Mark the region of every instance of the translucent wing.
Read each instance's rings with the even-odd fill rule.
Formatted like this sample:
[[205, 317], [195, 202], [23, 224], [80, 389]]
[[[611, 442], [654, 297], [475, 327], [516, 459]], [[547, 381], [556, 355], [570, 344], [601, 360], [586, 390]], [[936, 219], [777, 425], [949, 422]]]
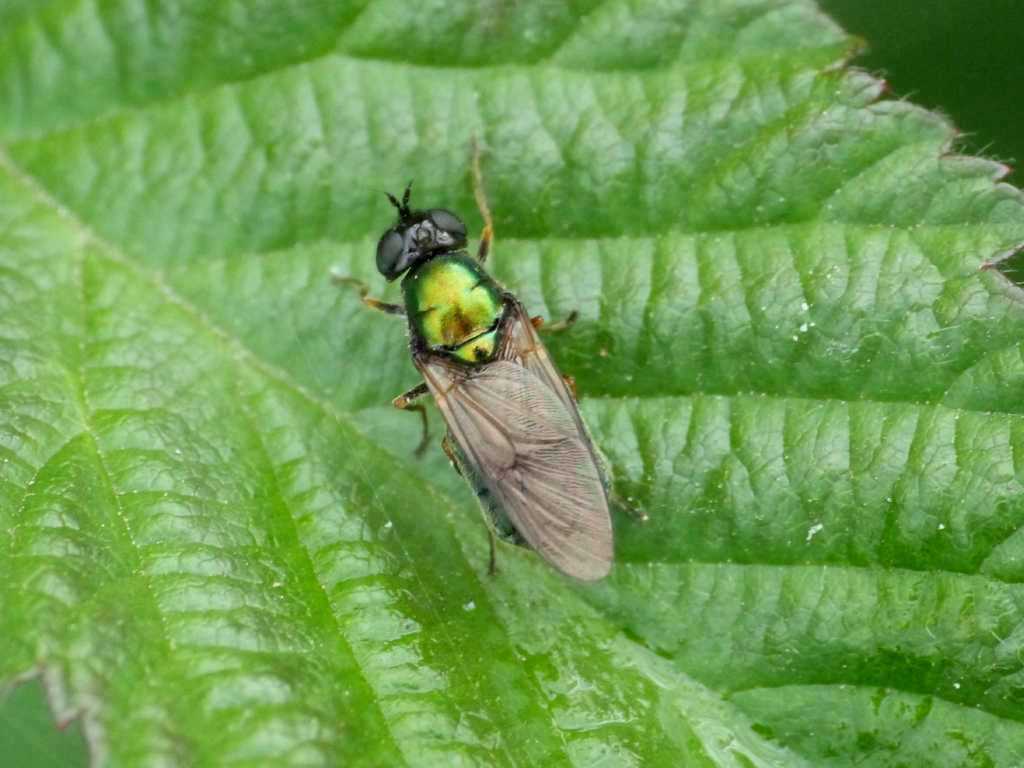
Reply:
[[501, 359], [511, 360], [526, 368], [536, 375], [547, 387], [559, 397], [573, 416], [581, 430], [585, 430], [573, 397], [550, 357], [545, 346], [535, 330], [528, 314], [518, 301], [509, 295], [506, 299], [510, 305], [511, 317], [505, 328], [505, 333], [499, 355]]
[[574, 405], [569, 405], [531, 370], [511, 360], [499, 360], [468, 371], [436, 354], [417, 354], [416, 362], [467, 462], [530, 546], [561, 571], [580, 580], [599, 580], [609, 572], [613, 557], [612, 529], [603, 479], [585, 433], [581, 430]]

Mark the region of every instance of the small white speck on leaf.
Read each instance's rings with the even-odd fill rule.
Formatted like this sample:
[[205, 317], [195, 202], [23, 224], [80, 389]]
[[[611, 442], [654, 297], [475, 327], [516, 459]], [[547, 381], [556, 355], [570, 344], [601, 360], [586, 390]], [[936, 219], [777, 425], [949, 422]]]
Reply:
[[945, 529], [946, 526], [942, 523], [939, 523], [937, 527], [940, 531]]
[[824, 525], [821, 523], [816, 523], [809, 528], [807, 534], [805, 542], [810, 543], [814, 537], [824, 529]]
[[462, 606], [463, 610], [467, 612], [471, 612], [475, 610], [476, 606], [474, 601], [470, 600], [470, 601], [466, 603]]
[[806, 323], [802, 323], [799, 329], [801, 333], [805, 333], [807, 332], [809, 327], [808, 323], [804, 322]]
[[801, 305], [801, 311], [806, 312], [809, 310], [809, 304], [806, 302], [802, 302]]
[[393, 526], [393, 522], [389, 520], [383, 524], [383, 528], [386, 530], [390, 530]]

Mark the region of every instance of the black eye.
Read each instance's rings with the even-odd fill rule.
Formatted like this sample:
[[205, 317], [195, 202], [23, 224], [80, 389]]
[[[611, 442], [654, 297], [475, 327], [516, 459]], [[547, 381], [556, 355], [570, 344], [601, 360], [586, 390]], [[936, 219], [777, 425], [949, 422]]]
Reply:
[[460, 246], [465, 244], [466, 234], [466, 228], [463, 222], [450, 212], [443, 209], [433, 209], [429, 211], [429, 217], [437, 229], [448, 234], [456, 246]]
[[396, 273], [397, 263], [403, 251], [403, 238], [396, 230], [392, 229], [385, 233], [378, 243], [376, 259], [378, 271], [390, 280]]

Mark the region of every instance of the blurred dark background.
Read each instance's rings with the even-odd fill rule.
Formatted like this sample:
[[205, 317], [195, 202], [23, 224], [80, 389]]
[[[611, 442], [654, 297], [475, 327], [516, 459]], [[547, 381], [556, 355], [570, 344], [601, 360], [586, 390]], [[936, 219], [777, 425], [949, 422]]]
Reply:
[[857, 58], [853, 63], [889, 80], [893, 97], [908, 97], [911, 101], [947, 114], [965, 135], [961, 149], [1009, 163], [1016, 170], [1009, 180], [1019, 186], [1024, 182], [1024, 172], [1016, 168], [1024, 164], [1024, 64], [1020, 58], [1024, 32], [1024, 0], [819, 0], [819, 4], [845, 29], [869, 42], [868, 54]]

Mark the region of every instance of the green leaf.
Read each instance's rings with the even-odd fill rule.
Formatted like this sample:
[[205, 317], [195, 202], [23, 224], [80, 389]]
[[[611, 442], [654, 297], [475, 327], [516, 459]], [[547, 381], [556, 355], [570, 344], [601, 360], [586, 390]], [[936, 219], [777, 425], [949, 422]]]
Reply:
[[45, 697], [43, 687], [37, 680], [0, 694], [0, 751], [9, 765], [28, 766], [35, 768], [80, 768], [88, 764], [87, 752], [78, 722], [67, 723], [62, 731], [55, 729]]
[[[57, 718], [80, 717], [96, 763], [119, 765], [1019, 765], [1024, 758], [1024, 294], [993, 263], [1019, 267], [1024, 201], [996, 163], [949, 154], [956, 134], [943, 120], [903, 102], [881, 100], [880, 82], [843, 64], [856, 45], [808, 2], [396, 3], [53, 2], [0, 4], [0, 492], [0, 681], [41, 671]], [[497, 227], [493, 270], [533, 311], [556, 319], [578, 309], [580, 323], [550, 341], [553, 356], [578, 382], [584, 412], [616, 475], [616, 488], [651, 515], [645, 526], [617, 516], [617, 568], [604, 584], [570, 584], [529, 552], [503, 546], [498, 577], [486, 577], [487, 539], [474, 498], [437, 451], [415, 462], [418, 422], [386, 404], [415, 380], [401, 324], [364, 310], [354, 293], [330, 285], [331, 268], [383, 286], [373, 267], [374, 242], [393, 216], [381, 194], [415, 178], [416, 200], [461, 211], [479, 232], [469, 177], [469, 143], [484, 145], [484, 172]]]

